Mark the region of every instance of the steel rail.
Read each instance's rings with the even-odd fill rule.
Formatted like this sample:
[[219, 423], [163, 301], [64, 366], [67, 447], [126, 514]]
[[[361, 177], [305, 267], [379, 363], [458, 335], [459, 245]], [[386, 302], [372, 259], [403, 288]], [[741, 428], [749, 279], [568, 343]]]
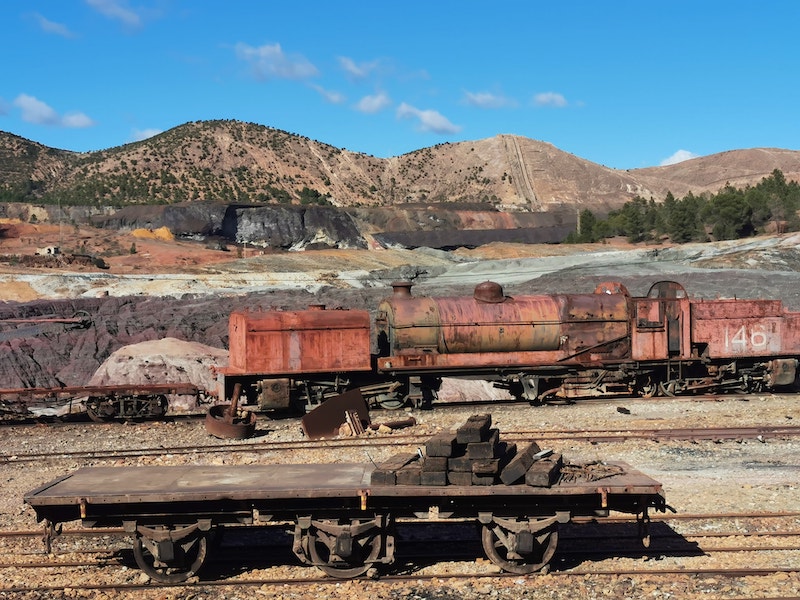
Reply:
[[[261, 578], [242, 580], [192, 581], [179, 584], [167, 584], [151, 583], [27, 586], [18, 586], [0, 589], [0, 593], [15, 594], [32, 593], [62, 592], [68, 589], [74, 591], [129, 591], [138, 590], [181, 589], [194, 590], [206, 588], [218, 589], [242, 587], [246, 588], [270, 586], [281, 586], [281, 592], [285, 593], [287, 587], [328, 586], [338, 587], [342, 585], [343, 580], [325, 576], [309, 578]], [[549, 572], [548, 577], [563, 578], [585, 577], [654, 576], [658, 577], [667, 576], [706, 576], [729, 577], [767, 576], [783, 573], [787, 574], [800, 572], [800, 567], [780, 567], [767, 569], [759, 568], [658, 569], [578, 570]], [[380, 577], [380, 581], [399, 583], [433, 581], [444, 584], [446, 581], [519, 579], [521, 575], [508, 573], [478, 573], [388, 575]], [[776, 597], [777, 600], [796, 598], [796, 596]], [[320, 590], [315, 590], [315, 595], [320, 596]]]
[[[200, 446], [163, 446], [147, 448], [81, 451], [65, 451], [18, 453], [0, 455], [0, 463], [19, 463], [51, 459], [99, 458], [108, 459], [133, 458], [156, 455], [230, 452], [268, 452], [272, 451], [329, 448], [347, 448], [396, 446], [401, 442], [412, 445], [426, 443], [430, 435], [402, 434], [394, 435], [331, 439], [327, 440], [268, 441], [249, 442], [230, 444], [215, 444]], [[756, 426], [752, 427], [705, 428], [598, 430], [585, 431], [577, 430], [552, 430], [506, 431], [503, 436], [505, 440], [520, 442], [532, 441], [579, 440], [590, 442], [623, 441], [633, 439], [686, 441], [690, 440], [699, 441], [730, 439], [769, 439], [800, 436], [800, 426]]]

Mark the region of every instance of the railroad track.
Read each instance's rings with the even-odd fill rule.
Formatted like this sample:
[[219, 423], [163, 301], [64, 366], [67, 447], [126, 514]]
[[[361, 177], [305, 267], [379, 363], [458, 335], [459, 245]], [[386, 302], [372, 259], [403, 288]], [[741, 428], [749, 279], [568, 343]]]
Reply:
[[[630, 549], [631, 536], [624, 530], [605, 538], [603, 550], [587, 550], [586, 546], [593, 546], [598, 536], [577, 534], [581, 526], [572, 526], [566, 529], [546, 582], [555, 588], [577, 578], [581, 581], [613, 582], [623, 577], [655, 583], [679, 580], [684, 586], [697, 585], [697, 581], [739, 582], [747, 578], [764, 578], [780, 574], [789, 591], [800, 578], [800, 513], [722, 513], [715, 515], [673, 515], [672, 520], [696, 520], [698, 530], [720, 519], [735, 522], [737, 527], [724, 531], [680, 534], [676, 532], [654, 535], [650, 549]], [[302, 593], [313, 585], [315, 595], [323, 594], [327, 586], [354, 586], [363, 591], [373, 586], [447, 585], [460, 580], [484, 581], [493, 586], [520, 586], [537, 576], [525, 578], [518, 575], [497, 573], [481, 556], [479, 542], [460, 538], [440, 543], [441, 550], [432, 552], [430, 541], [403, 544], [404, 550], [391, 572], [376, 582], [365, 580], [346, 582], [319, 576], [317, 571], [308, 567], [280, 566], [275, 562], [293, 558], [288, 549], [278, 553], [272, 546], [260, 546], [261, 553], [250, 551], [246, 555], [236, 546], [231, 547], [208, 565], [209, 577], [221, 577], [214, 580], [192, 580], [177, 587], [189, 593], [260, 589], [259, 593], [281, 592]], [[130, 551], [82, 550], [60, 554], [56, 561], [46, 555], [14, 554], [14, 560], [8, 560], [0, 551], [0, 570], [13, 569], [25, 574], [20, 578], [26, 581], [46, 581], [46, 584], [15, 584], [9, 579], [0, 588], [0, 594], [55, 593], [69, 589], [77, 591], [123, 591], [173, 589], [177, 586], [131, 579], [123, 568], [131, 565]], [[68, 576], [69, 569], [75, 569], [78, 579], [60, 583], [52, 580], [54, 573], [61, 577]], [[35, 535], [32, 531], [0, 532], [2, 538]], [[664, 561], [688, 556], [691, 562], [666, 567]], [[448, 561], [445, 572], [430, 566], [414, 567], [444, 561]], [[115, 529], [90, 532], [105, 538], [116, 533]], [[630, 527], [636, 526], [628, 517], [612, 520]], [[773, 552], [789, 557], [781, 564], [775, 564]], [[772, 520], [781, 528], [764, 527], [764, 521]], [[756, 522], [761, 524], [762, 530], [746, 531]], [[724, 567], [714, 566], [714, 561], [724, 557]], [[721, 538], [727, 538], [724, 546], [714, 543]], [[669, 546], [678, 539], [684, 547]], [[772, 598], [790, 598], [789, 594]], [[756, 548], [753, 540], [761, 540]]]
[[[186, 446], [163, 446], [144, 448], [38, 452], [21, 452], [0, 454], [0, 464], [27, 463], [48, 460], [73, 460], [138, 458], [150, 456], [251, 452], [255, 453], [326, 448], [334, 449], [357, 448], [374, 448], [403, 445], [423, 445], [431, 435], [405, 434], [395, 434], [388, 435], [322, 440], [270, 441], [255, 441], [232, 444], [222, 443]], [[533, 440], [539, 442], [571, 441], [580, 440], [591, 443], [608, 442], [620, 442], [628, 440], [649, 440], [658, 441], [677, 440], [684, 441], [756, 439], [760, 441], [800, 436], [800, 426], [756, 426], [752, 427], [734, 427], [595, 430], [511, 430], [504, 433], [504, 439], [513, 442], [524, 442]]]
[[[85, 412], [75, 412], [59, 417], [40, 415], [13, 410], [18, 396], [36, 392], [62, 397], [60, 404], [68, 404], [91, 393], [92, 387], [78, 387], [30, 390], [0, 390], [0, 426], [34, 426], [45, 424], [55, 427], [81, 422], [93, 422]], [[728, 400], [746, 400], [751, 396], [732, 393], [727, 394], [703, 394], [645, 398], [638, 396], [583, 398], [576, 401], [568, 400], [548, 400], [543, 405], [595, 405], [624, 404], [629, 401], [658, 402], [668, 400], [672, 402], [718, 402]], [[489, 410], [493, 407], [519, 407], [524, 410], [537, 410], [528, 400], [504, 399], [447, 401], [434, 403], [433, 410], [446, 411], [450, 409], [473, 408], [478, 412]], [[205, 419], [206, 409], [214, 403], [206, 398], [201, 403], [200, 412], [171, 412], [161, 418], [127, 419], [120, 417], [105, 422], [144, 422], [156, 420], [179, 421]], [[396, 411], [375, 406], [370, 409], [385, 414], [391, 414]], [[275, 414], [270, 416], [281, 420], [295, 418], [290, 415]], [[149, 387], [174, 390], [175, 386], [155, 385]], [[110, 391], [117, 387], [124, 388], [124, 386], [106, 386]], [[188, 393], [195, 389], [191, 386], [185, 386]], [[4, 401], [4, 396], [11, 399]], [[765, 397], [771, 394], [760, 394]]]

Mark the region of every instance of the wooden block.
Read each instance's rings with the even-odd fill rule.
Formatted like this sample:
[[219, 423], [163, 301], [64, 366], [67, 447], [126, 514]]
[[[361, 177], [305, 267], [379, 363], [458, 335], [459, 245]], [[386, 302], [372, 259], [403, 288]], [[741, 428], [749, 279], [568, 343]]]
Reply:
[[490, 486], [495, 484], [495, 475], [481, 475], [472, 473], [472, 485], [479, 486]]
[[530, 443], [518, 452], [500, 473], [500, 479], [505, 485], [510, 485], [515, 483], [524, 477], [527, 471], [534, 461], [533, 454], [538, 450], [538, 446], [534, 443]]
[[500, 465], [501, 469], [505, 467], [517, 453], [517, 445], [513, 442], [506, 442], [502, 441], [498, 443], [497, 451], [497, 455], [500, 460]]
[[420, 485], [421, 477], [421, 467], [417, 464], [412, 464], [404, 467], [396, 472], [396, 485], [413, 485], [417, 486]]
[[500, 472], [500, 459], [484, 459], [482, 460], [477, 460], [472, 463], [472, 473], [478, 475], [488, 475], [494, 477]]
[[448, 459], [448, 471], [465, 472], [471, 472], [473, 460], [465, 456], [460, 457], [454, 457]]
[[454, 456], [457, 449], [456, 434], [449, 432], [443, 432], [432, 437], [426, 442], [425, 451], [427, 457], [449, 457]]
[[376, 486], [394, 486], [396, 483], [395, 471], [389, 471], [378, 469], [371, 474], [371, 485]]
[[539, 487], [550, 487], [557, 478], [560, 471], [561, 465], [556, 462], [548, 460], [538, 460], [531, 465], [525, 475], [525, 483], [530, 486]]
[[485, 415], [475, 415], [469, 418], [467, 422], [458, 428], [456, 434], [456, 443], [465, 444], [486, 441], [488, 438], [491, 425], [491, 415], [487, 414]]
[[435, 457], [427, 456], [421, 463], [422, 472], [431, 471], [438, 471], [445, 472], [448, 467], [448, 457], [434, 456]]
[[466, 447], [466, 456], [473, 459], [486, 459], [495, 458], [499, 439], [499, 430], [494, 428], [489, 430], [489, 438], [485, 441], [468, 443]]
[[422, 470], [420, 476], [420, 485], [427, 486], [443, 486], [447, 485], [447, 471], [428, 471]]
[[382, 470], [392, 471], [396, 471], [408, 464], [417, 461], [420, 456], [416, 453], [399, 453], [382, 462], [377, 467]]
[[554, 463], [560, 468], [563, 464], [563, 455], [560, 453], [555, 453], [549, 456], [545, 459]]
[[463, 486], [468, 486], [472, 484], [472, 472], [466, 472], [450, 471], [447, 473], [448, 483], [452, 485]]
[[419, 458], [418, 453], [400, 453], [393, 456], [379, 464], [377, 469], [373, 473], [371, 477], [371, 485], [397, 485], [397, 480], [396, 473], [401, 469], [407, 465], [416, 463]]

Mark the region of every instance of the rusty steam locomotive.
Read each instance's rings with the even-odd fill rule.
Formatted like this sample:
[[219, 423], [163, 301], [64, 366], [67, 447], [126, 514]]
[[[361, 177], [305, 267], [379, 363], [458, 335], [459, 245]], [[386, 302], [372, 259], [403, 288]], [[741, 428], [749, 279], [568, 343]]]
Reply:
[[373, 325], [368, 310], [327, 310], [319, 305], [300, 311], [232, 312], [229, 325], [230, 363], [220, 374], [220, 392], [229, 397], [237, 382], [250, 402], [265, 410], [304, 406], [306, 410], [347, 389], [360, 388], [365, 398], [388, 409], [434, 402], [443, 376], [488, 380], [530, 403], [598, 397], [673, 395], [687, 393], [753, 392], [795, 387], [800, 353], [800, 313], [788, 311], [779, 300], [692, 299], [679, 283], [664, 281], [654, 283], [645, 297], [632, 297], [624, 285], [614, 282], [601, 283], [593, 293], [507, 296], [500, 285], [489, 281], [477, 285], [471, 297], [414, 297], [409, 282], [393, 283], [394, 294], [380, 303]]

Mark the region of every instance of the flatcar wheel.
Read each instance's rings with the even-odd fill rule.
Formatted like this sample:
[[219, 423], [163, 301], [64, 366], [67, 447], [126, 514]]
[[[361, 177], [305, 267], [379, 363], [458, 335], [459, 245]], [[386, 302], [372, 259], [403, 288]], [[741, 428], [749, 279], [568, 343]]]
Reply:
[[[532, 533], [526, 532], [515, 533], [498, 524], [494, 523], [484, 525], [482, 531], [482, 544], [487, 557], [496, 565], [505, 571], [518, 574], [528, 574], [541, 571], [547, 567], [555, 552], [558, 540], [557, 524], [552, 525], [540, 531]], [[526, 540], [520, 538], [527, 536], [532, 536]]]
[[164, 551], [159, 550], [160, 544], [137, 533], [134, 538], [133, 551], [135, 560], [140, 569], [156, 581], [164, 583], [181, 583], [196, 574], [206, 561], [208, 550], [208, 536], [202, 532], [197, 532], [179, 541], [168, 543], [166, 551], [170, 558], [163, 557]]
[[313, 527], [308, 531], [308, 548], [313, 564], [329, 576], [344, 579], [357, 577], [363, 575], [379, 559], [382, 543], [382, 537], [378, 531], [371, 532], [363, 536], [357, 537], [352, 539], [349, 550], [349, 556], [345, 557], [337, 556], [332, 548], [337, 548], [337, 537]]
[[117, 409], [111, 401], [96, 397], [89, 397], [86, 402], [85, 407], [87, 414], [92, 421], [100, 423], [112, 421], [117, 415]]

